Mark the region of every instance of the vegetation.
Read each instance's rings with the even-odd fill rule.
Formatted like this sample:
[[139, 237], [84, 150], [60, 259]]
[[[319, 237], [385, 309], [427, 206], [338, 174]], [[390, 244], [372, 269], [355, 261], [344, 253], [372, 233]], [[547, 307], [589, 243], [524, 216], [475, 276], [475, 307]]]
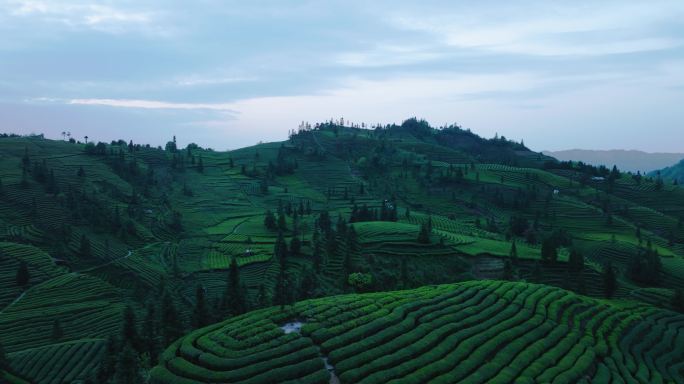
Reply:
[[[328, 382], [328, 373], [320, 356], [328, 356], [342, 382], [382, 382], [384, 377], [416, 381], [582, 381], [677, 381], [678, 343], [662, 344], [659, 334], [674, 340], [684, 300], [684, 189], [665, 178], [552, 159], [500, 136], [486, 140], [456, 125], [434, 128], [415, 118], [398, 125], [360, 127], [337, 121], [303, 125], [286, 140], [221, 153], [192, 144], [181, 149], [173, 138], [162, 148], [121, 140], [103, 144], [91, 136], [87, 144], [12, 135], [0, 136], [0, 338], [13, 382], [144, 382], [152, 370], [155, 381], [275, 381]], [[279, 324], [306, 319], [302, 334], [283, 334]]]
[[[492, 281], [473, 281], [457, 284], [426, 287], [414, 290], [343, 296], [302, 301], [283, 310], [276, 307], [254, 311], [193, 332], [176, 342], [163, 353], [159, 364], [151, 371], [153, 383], [247, 382], [254, 383], [288, 382], [327, 383], [332, 373], [343, 383], [369, 383], [399, 381], [410, 383], [441, 382], [604, 382], [677, 381], [684, 356], [682, 344], [672, 346], [670, 336], [679, 334], [684, 323], [682, 315], [643, 304], [606, 304], [561, 289], [535, 284]], [[292, 319], [308, 319], [299, 333], [284, 334], [280, 327]]]

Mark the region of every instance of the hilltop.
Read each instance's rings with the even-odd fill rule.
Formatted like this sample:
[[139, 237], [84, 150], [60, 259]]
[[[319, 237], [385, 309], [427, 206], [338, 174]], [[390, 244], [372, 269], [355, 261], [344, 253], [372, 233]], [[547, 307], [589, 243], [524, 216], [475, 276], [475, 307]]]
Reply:
[[[679, 293], [684, 285], [684, 188], [652, 178], [589, 165], [560, 162], [503, 137], [484, 139], [457, 126], [434, 128], [422, 120], [410, 119], [400, 125], [353, 127], [330, 121], [312, 125], [304, 123], [283, 142], [268, 143], [226, 152], [213, 151], [192, 144], [180, 149], [173, 138], [162, 148], [125, 140], [83, 143], [11, 136], [0, 137], [0, 341], [6, 352], [11, 374], [34, 382], [65, 381], [92, 379], [102, 383], [115, 375], [117, 361], [142, 361], [143, 372], [155, 365], [158, 353], [185, 333], [253, 311], [280, 313], [280, 307], [299, 309], [299, 301], [344, 294], [414, 289], [426, 285], [497, 279], [531, 282], [572, 290], [587, 308], [628, 305], [674, 316], [672, 310], [681, 310]], [[573, 315], [566, 319], [573, 326], [586, 326]], [[545, 295], [561, 291], [544, 288]]]
[[684, 158], [684, 153], [651, 153], [635, 150], [590, 150], [572, 149], [574, 150], [552, 151], [543, 151], [543, 153], [563, 161], [581, 161], [585, 163], [597, 166], [603, 165], [607, 167], [611, 167], [615, 165], [620, 169], [627, 172], [638, 173], [636, 172], [646, 173], [667, 167], [678, 162]]
[[666, 179], [670, 180], [675, 181], [679, 184], [684, 184], [684, 159], [678, 163], [672, 166], [663, 169], [658, 171], [651, 172], [649, 176], [655, 177], [659, 176]]

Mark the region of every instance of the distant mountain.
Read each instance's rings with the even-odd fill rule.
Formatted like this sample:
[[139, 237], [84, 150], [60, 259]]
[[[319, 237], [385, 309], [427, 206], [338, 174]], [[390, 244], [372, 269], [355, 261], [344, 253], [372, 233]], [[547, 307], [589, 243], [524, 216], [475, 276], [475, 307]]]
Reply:
[[542, 151], [543, 154], [557, 158], [558, 160], [567, 161], [571, 160], [576, 161], [582, 161], [589, 164], [596, 165], [604, 165], [608, 167], [615, 165], [621, 170], [634, 172], [638, 171], [645, 172], [650, 172], [667, 167], [678, 162], [684, 158], [684, 153], [650, 153], [634, 150], [591, 150], [571, 149], [573, 150], [553, 151]]
[[[661, 176], [667, 179], [676, 180], [680, 184], [684, 184], [684, 159], [678, 163], [672, 166], [660, 170]], [[657, 172], [655, 171], [650, 174], [654, 174]]]

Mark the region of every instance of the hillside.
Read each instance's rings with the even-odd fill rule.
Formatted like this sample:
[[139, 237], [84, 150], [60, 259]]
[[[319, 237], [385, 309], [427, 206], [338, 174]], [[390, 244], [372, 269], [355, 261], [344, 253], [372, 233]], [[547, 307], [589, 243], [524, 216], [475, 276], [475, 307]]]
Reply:
[[684, 351], [681, 343], [684, 315], [658, 309], [642, 304], [593, 300], [563, 290], [542, 285], [493, 281], [480, 281], [377, 294], [350, 295], [304, 301], [283, 310], [276, 308], [255, 311], [193, 332], [173, 344], [162, 356], [160, 364], [152, 370], [152, 383], [206, 383], [210, 382], [289, 383], [380, 383], [391, 382], [414, 383], [503, 383], [682, 382]]
[[[679, 324], [673, 310], [681, 310], [678, 294], [684, 286], [684, 188], [649, 177], [628, 175], [606, 168], [560, 162], [504, 138], [486, 139], [455, 126], [436, 129], [413, 118], [401, 124], [362, 129], [331, 122], [302, 126], [286, 140], [221, 153], [191, 145], [180, 149], [172, 139], [162, 148], [121, 140], [108, 143], [78, 143], [8, 135], [0, 139], [0, 343], [5, 349], [12, 381], [49, 382], [136, 380], [115, 369], [123, 361], [144, 373], [156, 365], [159, 352], [185, 334], [199, 328], [246, 318], [244, 335], [235, 327], [234, 340], [217, 343], [210, 337], [199, 339], [229, 356], [253, 341], [276, 339], [247, 360], [266, 358], [285, 368], [295, 362], [315, 380], [328, 380], [314, 346], [296, 340], [297, 348], [306, 349], [307, 361], [267, 349], [293, 336], [282, 337], [269, 321], [251, 323], [251, 316], [279, 316], [281, 306], [293, 313], [276, 321], [313, 317], [303, 312], [303, 305], [328, 305], [325, 297], [344, 294], [405, 290], [436, 284], [468, 283], [403, 292], [370, 294], [367, 305], [342, 316], [339, 327], [320, 332], [326, 339], [368, 321], [391, 300], [470, 289], [479, 297], [495, 286], [515, 291], [540, 290], [528, 303], [566, 295], [573, 310], [553, 306], [559, 317], [544, 326], [578, 336], [589, 352], [589, 336], [608, 331], [601, 326], [589, 327], [580, 314], [605, 311], [612, 327], [627, 315], [621, 308], [654, 314], [658, 325]], [[636, 365], [645, 377], [672, 377], [680, 367], [642, 365], [636, 360], [618, 360], [612, 351], [630, 356], [622, 344], [616, 349], [591, 351], [613, 358], [579, 373], [626, 376]], [[239, 375], [240, 380], [256, 376], [267, 362], [234, 374], [231, 363], [209, 354], [174, 363], [203, 375], [215, 375], [192, 367], [207, 357], [221, 375]], [[353, 382], [375, 371], [356, 371], [333, 354], [329, 355], [344, 382]], [[681, 352], [670, 345], [646, 344], [671, 359]], [[540, 285], [481, 282], [501, 279], [536, 283]], [[640, 324], [625, 322], [625, 333]], [[549, 287], [555, 286], [584, 295], [580, 296]], [[339, 311], [332, 307], [321, 320]], [[192, 343], [182, 353], [194, 354]], [[347, 323], [366, 312], [369, 317]], [[678, 334], [675, 328], [662, 331]]]
[[659, 175], [663, 178], [670, 180], [675, 181], [680, 185], [684, 183], [684, 159], [678, 163], [674, 165], [665, 168], [661, 170], [652, 172], [649, 176], [656, 177]]
[[552, 151], [543, 151], [544, 154], [555, 158], [562, 161], [582, 161], [588, 164], [598, 166], [603, 165], [607, 167], [611, 167], [615, 164], [621, 170], [635, 173], [639, 172], [646, 173], [667, 167], [678, 162], [684, 158], [684, 153], [651, 153], [634, 150], [588, 150], [572, 149], [574, 150]]

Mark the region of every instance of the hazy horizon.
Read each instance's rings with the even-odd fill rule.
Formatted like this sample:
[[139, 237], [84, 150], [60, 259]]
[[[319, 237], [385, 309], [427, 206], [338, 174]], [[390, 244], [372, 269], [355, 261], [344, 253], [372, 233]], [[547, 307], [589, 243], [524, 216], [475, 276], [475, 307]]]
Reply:
[[219, 150], [281, 140], [302, 121], [315, 122], [339, 118], [358, 123], [398, 123], [414, 115], [438, 126], [455, 122], [487, 138], [497, 134], [520, 141], [535, 150], [600, 149], [634, 149], [649, 152], [684, 152], [684, 142], [671, 139], [682, 135], [684, 89], [684, 4], [680, 1], [624, 1], [556, 3], [536, 1], [516, 2], [484, 1], [479, 3], [428, 1], [416, 6], [406, 2], [295, 2], [285, 7], [276, 2], [262, 2], [258, 5], [210, 1], [186, 2], [120, 1], [101, 3], [0, 0], [0, 29], [6, 37], [0, 45], [0, 113], [3, 117], [0, 131], [27, 134], [33, 132], [59, 139], [65, 129], [81, 140], [86, 135], [102, 142], [120, 138], [160, 145], [175, 135], [181, 145], [193, 142]]

